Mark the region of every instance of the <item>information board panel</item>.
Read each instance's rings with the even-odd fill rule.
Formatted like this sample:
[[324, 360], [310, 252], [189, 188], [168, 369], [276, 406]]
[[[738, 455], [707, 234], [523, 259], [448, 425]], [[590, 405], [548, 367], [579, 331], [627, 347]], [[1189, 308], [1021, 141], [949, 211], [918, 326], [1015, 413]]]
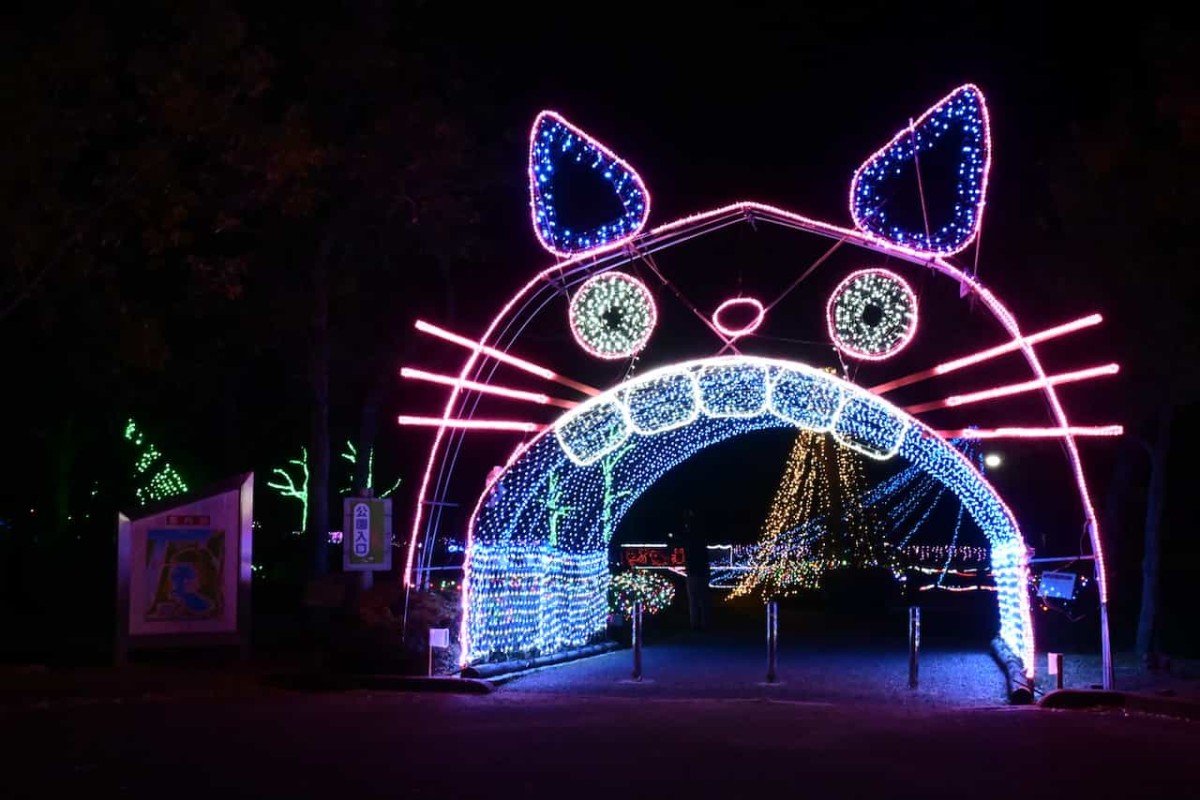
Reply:
[[248, 629], [252, 550], [253, 473], [247, 473], [207, 489], [148, 506], [130, 514], [118, 514], [117, 661], [125, 661], [129, 650], [144, 647], [225, 644], [245, 644], [248, 640]]

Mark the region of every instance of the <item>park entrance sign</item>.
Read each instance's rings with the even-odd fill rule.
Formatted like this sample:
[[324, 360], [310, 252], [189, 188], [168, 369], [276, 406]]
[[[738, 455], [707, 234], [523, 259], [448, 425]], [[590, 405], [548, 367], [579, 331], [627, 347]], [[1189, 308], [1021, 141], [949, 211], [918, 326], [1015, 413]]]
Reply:
[[250, 587], [252, 568], [253, 473], [245, 473], [202, 491], [172, 498], [129, 515], [118, 513], [117, 614], [116, 661], [125, 663], [131, 650], [156, 647], [239, 646], [245, 656], [249, 640]]
[[343, 570], [367, 572], [391, 570], [392, 500], [367, 497], [345, 497], [343, 501]]

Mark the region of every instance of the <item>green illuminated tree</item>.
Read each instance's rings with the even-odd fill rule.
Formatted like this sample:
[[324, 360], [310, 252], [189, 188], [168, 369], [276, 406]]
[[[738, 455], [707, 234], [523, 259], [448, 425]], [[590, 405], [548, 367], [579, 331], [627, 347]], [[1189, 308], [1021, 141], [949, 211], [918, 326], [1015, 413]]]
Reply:
[[139, 429], [133, 419], [129, 419], [125, 425], [124, 438], [138, 448], [136, 460], [134, 465], [135, 493], [139, 503], [144, 504], [155, 502], [188, 492], [188, 486], [176, 469], [165, 458], [155, 445], [147, 440], [144, 432]]
[[551, 547], [556, 547], [558, 539], [558, 527], [561, 520], [572, 512], [574, 507], [562, 505], [562, 491], [558, 470], [554, 468], [549, 475], [547, 489], [545, 495], [540, 501], [548, 513], [550, 532], [549, 543]]
[[272, 475], [278, 475], [283, 482], [275, 482], [267, 481], [267, 486], [276, 490], [281, 496], [300, 500], [301, 507], [300, 525], [296, 532], [299, 533], [304, 530], [308, 521], [309, 477], [308, 456], [307, 449], [302, 447], [300, 459], [289, 459], [289, 464], [299, 468], [299, 477], [293, 477], [287, 470], [277, 467], [272, 470]]
[[[351, 465], [351, 486], [343, 490], [343, 494], [350, 494], [361, 491], [359, 487], [371, 491], [374, 497], [385, 498], [392, 494], [400, 485], [402, 478], [398, 476], [390, 487], [381, 493], [375, 493], [374, 484], [374, 448], [369, 448], [364, 459], [359, 457], [358, 449], [353, 442], [348, 440], [345, 445], [346, 449], [340, 454], [342, 459], [348, 461]], [[360, 463], [365, 462], [366, 466], [366, 475], [360, 481], [355, 474]]]

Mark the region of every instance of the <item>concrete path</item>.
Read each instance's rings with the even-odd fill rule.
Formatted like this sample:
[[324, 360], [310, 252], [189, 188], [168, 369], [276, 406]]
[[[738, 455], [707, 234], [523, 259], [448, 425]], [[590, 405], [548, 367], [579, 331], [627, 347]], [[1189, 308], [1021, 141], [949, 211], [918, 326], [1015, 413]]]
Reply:
[[690, 634], [647, 645], [643, 651], [643, 681], [631, 681], [632, 651], [628, 649], [535, 671], [503, 683], [500, 691], [577, 694], [587, 696], [720, 699], [771, 699], [816, 703], [874, 703], [980, 707], [1006, 703], [1004, 675], [986, 650], [931, 648], [920, 653], [918, 689], [908, 688], [908, 653], [902, 644], [834, 641], [781, 644], [777, 662], [777, 684], [766, 683], [766, 642], [749, 634]]

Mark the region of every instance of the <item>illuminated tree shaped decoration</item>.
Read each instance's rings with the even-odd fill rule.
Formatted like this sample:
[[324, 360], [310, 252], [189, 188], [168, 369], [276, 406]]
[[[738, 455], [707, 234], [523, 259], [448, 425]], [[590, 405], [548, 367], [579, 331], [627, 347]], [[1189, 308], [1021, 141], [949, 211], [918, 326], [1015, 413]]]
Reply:
[[548, 477], [548, 485], [545, 496], [541, 501], [548, 514], [549, 526], [549, 535], [548, 540], [550, 547], [557, 547], [559, 526], [563, 518], [570, 514], [573, 509], [562, 504], [563, 491], [558, 470], [553, 470]]
[[615, 486], [614, 473], [619, 462], [635, 449], [633, 444], [627, 444], [622, 448], [607, 455], [600, 461], [603, 484], [603, 495], [601, 521], [603, 539], [606, 544], [611, 540], [614, 530], [614, 508], [619, 501], [632, 494], [632, 490], [617, 490]]
[[[641, 179], [633, 168], [603, 145], [553, 111], [543, 111], [536, 117], [531, 133], [529, 159], [530, 204], [534, 230], [542, 246], [553, 254], [565, 257], [617, 245], [634, 237], [646, 223], [650, 208], [650, 196]], [[589, 181], [606, 183], [615, 197], [614, 208], [621, 209], [613, 217], [601, 220], [570, 220], [568, 210], [579, 212], [579, 184]]]
[[828, 332], [836, 347], [850, 357], [867, 360], [884, 360], [896, 354], [908, 344], [915, 334], [917, 325], [917, 302], [915, 294], [905, 281], [893, 273], [882, 269], [867, 269], [850, 274], [831, 293], [826, 310]]
[[267, 481], [267, 486], [276, 490], [282, 496], [298, 499], [302, 505], [300, 524], [297, 532], [303, 531], [307, 521], [309, 473], [307, 462], [307, 449], [301, 447], [301, 459], [291, 459], [288, 463], [300, 468], [300, 478], [298, 482], [289, 472], [282, 468], [273, 468], [272, 475], [278, 474], [284, 482], [280, 483], [274, 483]]
[[661, 575], [643, 570], [633, 570], [619, 573], [613, 577], [609, 587], [609, 607], [613, 614], [621, 614], [627, 619], [631, 618], [634, 604], [640, 600], [645, 614], [655, 615], [666, 609], [674, 599], [675, 588], [669, 579]]
[[[357, 449], [352, 441], [346, 440], [346, 450], [340, 455], [343, 459], [349, 462], [352, 470], [357, 461]], [[366, 481], [366, 489], [374, 492], [374, 486], [373, 475], [374, 447], [368, 451], [368, 463]], [[397, 489], [401, 482], [401, 477], [397, 477], [391, 487], [382, 493], [373, 495], [379, 498], [386, 498]], [[343, 489], [343, 494], [349, 495], [353, 488]]]
[[749, 569], [730, 594], [731, 599], [758, 591], [764, 600], [794, 594], [800, 590], [819, 588], [828, 571], [841, 568], [879, 566], [895, 567], [895, 555], [884, 539], [875, 515], [862, 506], [864, 478], [861, 458], [848, 448], [838, 447], [828, 435], [804, 430], [797, 437], [779, 487], [763, 527], [763, 536]]
[[188, 492], [188, 486], [175, 468], [163, 459], [162, 454], [156, 446], [146, 440], [144, 432], [139, 430], [134, 420], [128, 419], [123, 436], [136, 447], [141, 448], [134, 465], [135, 493], [139, 503], [144, 504], [157, 501]]
[[988, 115], [981, 90], [969, 83], [955, 90], [902, 130], [858, 169], [851, 183], [850, 208], [855, 227], [917, 253], [949, 255], [966, 248], [978, 233], [984, 208], [991, 151]]
[[632, 356], [644, 348], [655, 326], [657, 319], [657, 309], [648, 288], [637, 278], [620, 272], [608, 272], [594, 277], [585, 282], [572, 299], [569, 308], [569, 320], [572, 332], [578, 344], [589, 353], [599, 358], [611, 360]]

